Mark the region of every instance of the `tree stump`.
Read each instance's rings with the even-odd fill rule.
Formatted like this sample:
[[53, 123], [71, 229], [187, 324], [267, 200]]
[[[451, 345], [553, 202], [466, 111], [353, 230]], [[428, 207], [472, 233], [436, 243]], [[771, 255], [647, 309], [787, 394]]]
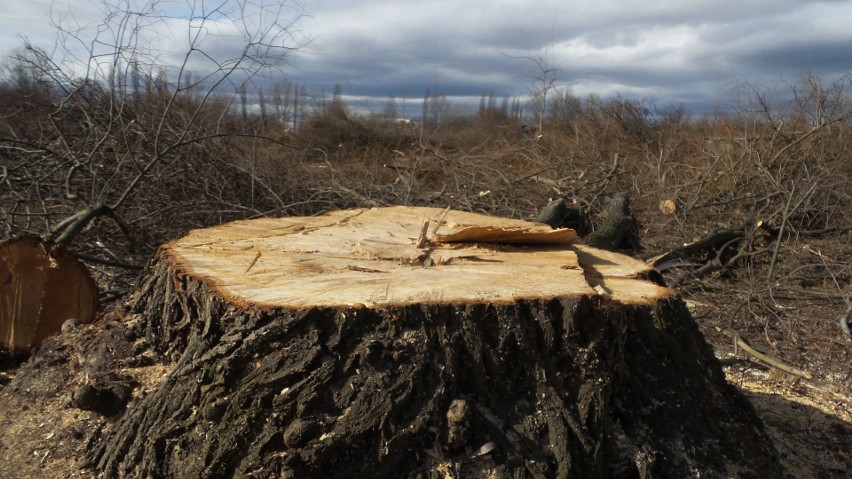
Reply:
[[668, 290], [642, 278], [649, 267], [628, 257], [577, 244], [572, 230], [553, 230], [546, 225], [430, 208], [395, 207], [338, 211], [322, 216], [241, 221], [198, 231], [162, 247], [131, 307], [136, 329], [174, 367], [153, 392], [133, 399], [124, 414], [93, 439], [89, 460], [106, 477], [484, 477], [530, 478], [605, 477], [762, 477], [781, 475], [776, 454], [750, 404], [726, 383], [720, 367], [682, 302]]

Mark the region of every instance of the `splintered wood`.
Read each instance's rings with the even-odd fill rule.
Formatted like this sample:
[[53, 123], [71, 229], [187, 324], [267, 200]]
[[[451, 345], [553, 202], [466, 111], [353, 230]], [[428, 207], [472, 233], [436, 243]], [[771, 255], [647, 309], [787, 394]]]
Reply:
[[638, 278], [650, 268], [644, 263], [621, 255], [579, 245], [575, 232], [566, 228], [554, 230], [543, 224], [426, 207], [390, 207], [336, 211], [322, 216], [248, 220], [192, 231], [185, 238], [166, 244], [160, 254], [167, 256], [176, 270], [203, 281], [231, 300], [264, 306], [298, 308], [360, 306], [375, 308], [412, 304], [509, 303], [519, 300], [603, 295], [624, 303], [647, 304], [669, 295], [671, 291]]

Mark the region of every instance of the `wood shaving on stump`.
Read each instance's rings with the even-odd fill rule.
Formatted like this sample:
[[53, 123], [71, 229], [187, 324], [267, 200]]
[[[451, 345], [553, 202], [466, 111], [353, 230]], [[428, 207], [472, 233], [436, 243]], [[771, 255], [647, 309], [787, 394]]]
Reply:
[[340, 211], [317, 217], [251, 220], [194, 231], [184, 238], [163, 246], [130, 307], [135, 334], [172, 363], [170, 372], [154, 390], [132, 399], [124, 413], [93, 437], [88, 460], [105, 477], [330, 477], [487, 477], [504, 478], [641, 477], [782, 477], [776, 453], [749, 403], [725, 381], [721, 368], [682, 301], [666, 289], [644, 279], [649, 267], [631, 258], [578, 244], [574, 233], [540, 224], [430, 208], [398, 207]]

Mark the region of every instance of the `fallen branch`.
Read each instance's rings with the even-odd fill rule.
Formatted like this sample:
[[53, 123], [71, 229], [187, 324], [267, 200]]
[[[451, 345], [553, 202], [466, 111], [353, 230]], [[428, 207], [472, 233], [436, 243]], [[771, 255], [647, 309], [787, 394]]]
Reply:
[[725, 269], [733, 265], [742, 258], [750, 255], [753, 257], [763, 253], [768, 253], [769, 249], [763, 249], [751, 252], [747, 252], [744, 243], [740, 246], [736, 254], [728, 259], [727, 261], [723, 261], [723, 256], [728, 247], [741, 240], [741, 238], [735, 238], [728, 242], [718, 249], [715, 257], [709, 260], [704, 264], [692, 271], [687, 271], [675, 277], [670, 284], [673, 286], [679, 286], [691, 279], [699, 279]]
[[[770, 252], [768, 248], [752, 250], [752, 239], [760, 237], [767, 239], [778, 238], [779, 230], [770, 224], [763, 221], [757, 221], [752, 227], [747, 224], [737, 228], [717, 230], [694, 242], [688, 243], [664, 253], [647, 257], [646, 262], [652, 265], [660, 272], [668, 269], [686, 266], [696, 266], [695, 258], [700, 254], [706, 254], [704, 263], [696, 269], [682, 273], [673, 279], [672, 285], [679, 285], [690, 279], [700, 278], [729, 267], [746, 256], [753, 256]], [[731, 255], [730, 251], [732, 246], [737, 246], [736, 251]]]
[[93, 256], [75, 253], [75, 256], [79, 259], [86, 262], [98, 264], [106, 266], [115, 267], [136, 271], [144, 269], [144, 266], [116, 260], [111, 260], [100, 258]]
[[80, 211], [60, 222], [45, 238], [46, 240], [58, 235], [55, 242], [59, 244], [66, 245], [92, 221], [101, 216], [106, 216], [112, 219], [119, 227], [122, 232], [128, 239], [131, 245], [133, 243], [127, 227], [115, 214], [113, 208], [103, 203], [97, 205]]
[[732, 329], [726, 329], [725, 333], [734, 339], [734, 343], [735, 355], [740, 347], [741, 348], [756, 358], [765, 363], [789, 374], [808, 379], [814, 379], [811, 373], [786, 364], [780, 360], [759, 351], [752, 347], [747, 340], [741, 337], [739, 333]]
[[656, 266], [675, 259], [680, 259], [701, 252], [711, 249], [719, 244], [727, 244], [733, 240], [744, 239], [747, 226], [737, 228], [717, 230], [698, 240], [675, 248], [667, 252], [653, 256], [646, 260], [651, 265]]

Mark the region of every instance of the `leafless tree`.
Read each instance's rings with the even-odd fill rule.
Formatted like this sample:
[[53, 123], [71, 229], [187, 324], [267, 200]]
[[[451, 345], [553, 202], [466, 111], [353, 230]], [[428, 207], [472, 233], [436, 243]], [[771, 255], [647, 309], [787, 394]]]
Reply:
[[558, 76], [561, 70], [556, 66], [556, 62], [553, 45], [552, 44], [537, 52], [530, 52], [525, 55], [506, 55], [512, 58], [523, 60], [528, 64], [528, 72], [523, 75], [529, 85], [531, 96], [531, 106], [536, 119], [539, 133], [543, 130], [545, 119], [548, 109], [548, 96], [555, 90], [559, 89]]
[[[40, 133], [35, 136], [7, 118], [0, 139], [0, 152], [21, 160], [12, 165], [31, 180], [26, 186], [19, 184], [14, 194], [31, 207], [39, 204], [44, 221], [43, 228], [66, 244], [96, 217], [109, 216], [117, 220], [128, 215], [121, 212], [148, 182], [153, 188], [155, 172], [181, 163], [191, 153], [206, 148], [208, 143], [241, 133], [227, 126], [233, 103], [253, 79], [284, 66], [285, 59], [308, 42], [296, 26], [303, 13], [298, 6], [285, 0], [247, 0], [191, 1], [181, 5], [157, 0], [131, 0], [116, 2], [102, 0], [98, 5], [105, 15], [99, 25], [76, 26], [63, 21], [54, 23], [58, 34], [56, 44], [49, 50], [25, 41], [22, 50], [10, 60], [20, 79], [35, 80], [50, 92], [48, 108], [43, 117], [22, 124], [40, 124]], [[57, 175], [64, 176], [61, 203], [49, 192], [49, 186], [58, 184]], [[242, 107], [245, 112], [246, 99], [243, 94]]]

